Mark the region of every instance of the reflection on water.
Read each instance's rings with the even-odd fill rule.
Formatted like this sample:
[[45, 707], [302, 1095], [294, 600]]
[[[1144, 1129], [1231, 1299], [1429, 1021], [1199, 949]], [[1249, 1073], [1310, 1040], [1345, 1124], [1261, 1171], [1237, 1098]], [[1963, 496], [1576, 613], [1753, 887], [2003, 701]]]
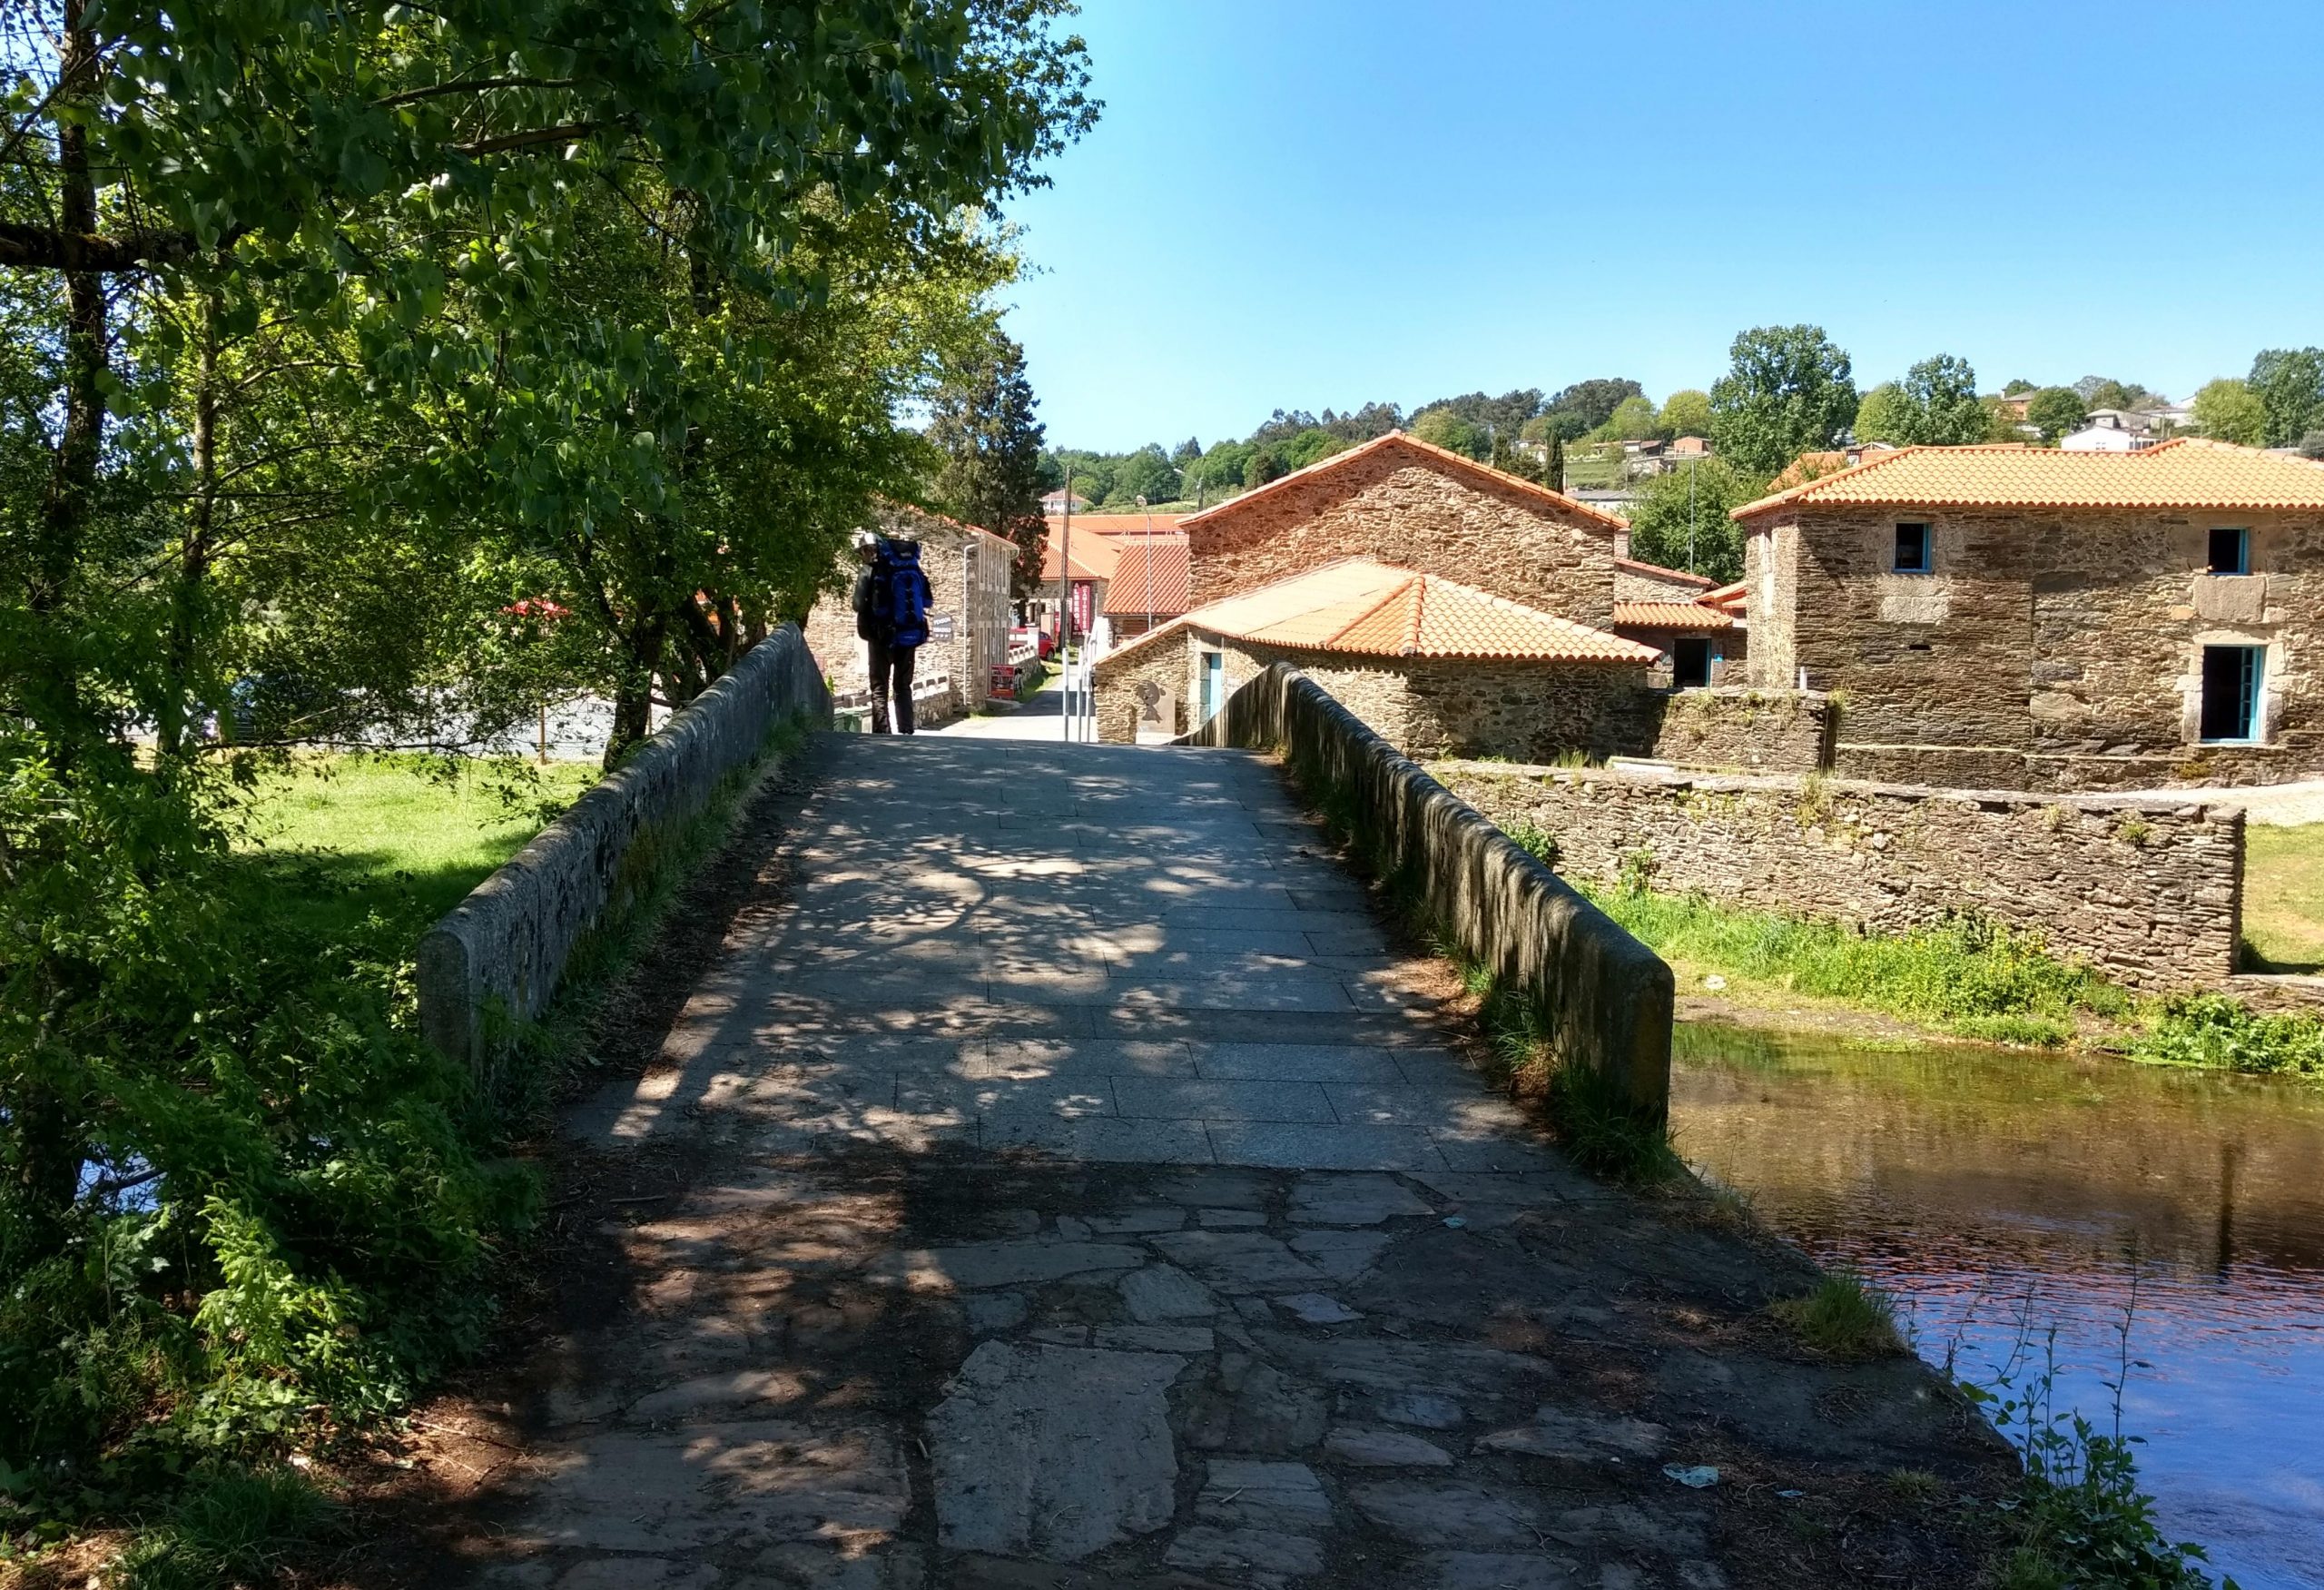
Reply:
[[2119, 1330], [2137, 1278], [2132, 1369], [2122, 1407], [2125, 1432], [2147, 1438], [2139, 1461], [2167, 1531], [2206, 1545], [2215, 1565], [2246, 1585], [2324, 1590], [2324, 1091], [2307, 1085], [2136, 1067], [2117, 1061], [1931, 1046], [1897, 1053], [1701, 1024], [1682, 1029], [1672, 1087], [1679, 1146], [1692, 1163], [1750, 1195], [1763, 1217], [1824, 1260], [1855, 1263], [1896, 1295], [1924, 1355], [1984, 1381], [2033, 1328], [2057, 1328], [2058, 1397], [2110, 1427]]

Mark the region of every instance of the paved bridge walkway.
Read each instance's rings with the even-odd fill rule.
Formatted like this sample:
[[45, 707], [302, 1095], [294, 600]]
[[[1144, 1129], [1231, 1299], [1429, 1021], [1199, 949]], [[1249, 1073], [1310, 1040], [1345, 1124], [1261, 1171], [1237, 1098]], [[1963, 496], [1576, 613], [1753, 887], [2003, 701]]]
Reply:
[[[599, 1163], [679, 1194], [593, 1206], [596, 1253], [567, 1279], [576, 1302], [526, 1395], [526, 1453], [487, 1487], [484, 1581], [536, 1586], [843, 1587], [1719, 1585], [1738, 1527], [1780, 1488], [1846, 1489], [1832, 1473], [1986, 1465], [1990, 1456], [1903, 1362], [1838, 1368], [1756, 1357], [1738, 1373], [1735, 1332], [1797, 1268], [1580, 1177], [1459, 1061], [1352, 884], [1255, 755], [962, 739], [836, 737], [782, 857], [688, 999], [654, 1072], [609, 1091], [574, 1123]], [[1662, 1476], [1663, 1466], [1720, 1465], [1724, 1488], [1696, 1490]]]

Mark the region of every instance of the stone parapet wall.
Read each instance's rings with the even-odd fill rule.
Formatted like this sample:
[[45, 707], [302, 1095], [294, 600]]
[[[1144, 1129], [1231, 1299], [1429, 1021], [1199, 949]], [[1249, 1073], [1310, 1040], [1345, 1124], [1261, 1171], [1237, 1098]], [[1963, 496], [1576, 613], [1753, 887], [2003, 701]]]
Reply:
[[828, 723], [832, 702], [798, 626], [787, 624], [768, 637], [671, 720], [620, 768], [598, 784], [428, 931], [417, 950], [417, 992], [422, 1035], [442, 1053], [482, 1062], [496, 1040], [494, 1023], [529, 1021], [547, 1007], [576, 948], [598, 928], [619, 919], [651, 877], [657, 853], [707, 805], [722, 782], [757, 760], [776, 731], [790, 723]]
[[1994, 747], [1862, 744], [1841, 738], [1834, 747], [1830, 771], [1844, 778], [1881, 782], [2053, 793], [2154, 791], [2174, 787], [2253, 786], [2315, 778], [2318, 770], [2294, 747], [2205, 745], [2166, 755], [2061, 754]]
[[1643, 865], [1659, 891], [1697, 891], [1727, 904], [1824, 917], [1870, 929], [1909, 930], [1965, 912], [2040, 935], [2053, 953], [2080, 957], [2129, 985], [2156, 991], [2221, 988], [2234, 973], [2240, 930], [2244, 839], [2242, 812], [2161, 798], [2039, 795], [1813, 779], [1674, 775], [1462, 763], [1434, 768], [1448, 788], [1503, 826], [1529, 825], [1556, 839], [1561, 871], [1609, 883]]
[[1283, 750], [1290, 774], [1310, 797], [1348, 806], [1355, 841], [1384, 874], [1412, 886], [1433, 921], [1504, 982], [1530, 997], [1550, 1023], [1551, 1045], [1561, 1062], [1590, 1073], [1640, 1114], [1659, 1121], [1667, 1114], [1675, 982], [1668, 965], [1424, 771], [1402, 755], [1298, 669], [1278, 664], [1235, 693], [1221, 712], [1184, 743]]

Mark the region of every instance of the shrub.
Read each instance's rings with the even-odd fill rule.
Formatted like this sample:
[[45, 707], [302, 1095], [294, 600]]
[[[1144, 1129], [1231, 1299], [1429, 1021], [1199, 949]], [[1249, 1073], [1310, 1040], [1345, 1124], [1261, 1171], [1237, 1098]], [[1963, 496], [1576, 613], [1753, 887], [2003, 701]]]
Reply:
[[2272, 1015], [2251, 1012], [2231, 998], [2221, 994], [2171, 995], [2150, 1007], [2143, 1031], [2132, 1043], [2131, 1057], [2144, 1062], [2264, 1073], [2279, 1073], [2324, 1079], [2324, 1018], [2301, 1014]]
[[1905, 1349], [1889, 1298], [1858, 1271], [1844, 1266], [1827, 1274], [1813, 1290], [1800, 1298], [1781, 1300], [1770, 1306], [1769, 1312], [1792, 1330], [1807, 1347], [1832, 1358], [1855, 1360], [1899, 1356]]

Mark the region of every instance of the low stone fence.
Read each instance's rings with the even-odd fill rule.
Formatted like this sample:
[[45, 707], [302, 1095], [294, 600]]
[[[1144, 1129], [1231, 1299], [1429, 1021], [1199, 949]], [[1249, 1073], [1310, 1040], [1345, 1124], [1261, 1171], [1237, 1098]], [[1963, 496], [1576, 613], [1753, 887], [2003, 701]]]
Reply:
[[1967, 912], [2040, 935], [2054, 953], [2082, 957], [2128, 985], [2157, 991], [2222, 987], [2234, 971], [2240, 930], [2244, 832], [2240, 810], [2157, 797], [2035, 795], [1840, 781], [1443, 763], [1433, 769], [1452, 791], [1503, 826], [1530, 825], [1555, 838], [1561, 871], [1610, 882], [1643, 873], [1657, 890], [1698, 892], [1725, 904], [1817, 916], [1894, 932]]
[[1592, 1072], [1640, 1115], [1659, 1121], [1667, 1113], [1675, 981], [1668, 965], [1429, 775], [1399, 754], [1318, 686], [1290, 666], [1276, 663], [1230, 696], [1224, 710], [1179, 744], [1284, 749], [1293, 776], [1311, 796], [1347, 803], [1355, 836], [1385, 874], [1413, 885], [1429, 915], [1469, 953], [1533, 999], [1550, 1023], [1551, 1047], [1561, 1062]]
[[707, 805], [722, 781], [758, 758], [776, 729], [791, 723], [828, 723], [832, 705], [822, 676], [796, 625], [786, 625], [765, 639], [665, 726], [621, 768], [598, 784], [435, 925], [419, 943], [417, 971], [419, 1012], [423, 1036], [440, 1052], [480, 1062], [487, 1058], [495, 1022], [528, 1021], [546, 1006], [576, 946], [601, 925], [618, 919], [650, 876], [656, 852]]

